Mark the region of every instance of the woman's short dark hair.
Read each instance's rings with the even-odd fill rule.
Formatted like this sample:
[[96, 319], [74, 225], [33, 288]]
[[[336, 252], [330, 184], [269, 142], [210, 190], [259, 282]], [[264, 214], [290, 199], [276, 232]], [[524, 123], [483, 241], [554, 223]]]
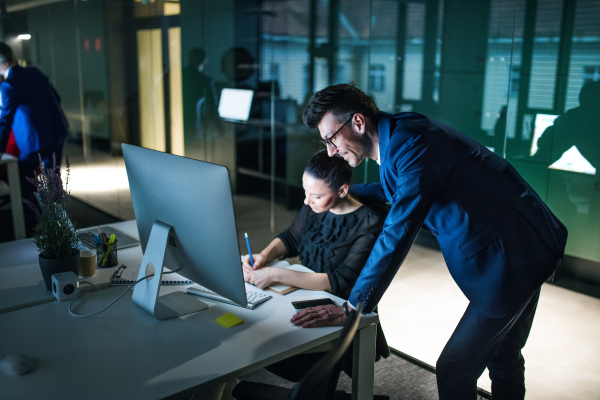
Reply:
[[326, 150], [321, 150], [314, 154], [305, 167], [304, 172], [308, 175], [316, 179], [324, 181], [333, 191], [337, 191], [344, 184], [349, 184], [352, 177], [352, 169], [346, 160], [337, 156], [329, 157]]
[[319, 91], [313, 95], [303, 114], [303, 121], [306, 126], [311, 129], [316, 128], [319, 123], [325, 114], [330, 111], [340, 123], [350, 118], [354, 112], [362, 114], [369, 119], [373, 124], [377, 122], [380, 111], [375, 104], [372, 98], [356, 87], [353, 82], [346, 84], [341, 84], [330, 86]]

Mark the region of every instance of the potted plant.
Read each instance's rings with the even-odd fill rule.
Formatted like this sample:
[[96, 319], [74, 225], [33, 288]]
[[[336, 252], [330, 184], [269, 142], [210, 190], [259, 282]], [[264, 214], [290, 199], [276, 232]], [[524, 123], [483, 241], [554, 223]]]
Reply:
[[56, 165], [56, 158], [53, 153], [53, 165], [51, 169], [45, 169], [40, 155], [40, 173], [35, 172], [34, 178], [26, 178], [35, 187], [34, 193], [38, 204], [34, 204], [30, 201], [24, 200], [27, 205], [38, 215], [38, 222], [33, 231], [33, 240], [39, 252], [39, 263], [47, 290], [51, 290], [51, 276], [56, 273], [72, 271], [79, 276], [79, 252], [78, 247], [79, 237], [69, 217], [69, 200], [67, 188], [70, 172], [70, 163], [66, 155], [66, 176], [64, 189], [59, 166]]

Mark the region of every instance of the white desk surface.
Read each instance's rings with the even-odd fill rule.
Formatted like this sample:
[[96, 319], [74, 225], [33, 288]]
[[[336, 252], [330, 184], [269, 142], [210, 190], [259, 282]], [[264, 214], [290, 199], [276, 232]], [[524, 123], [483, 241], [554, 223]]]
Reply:
[[[24, 239], [10, 242], [0, 243], [0, 314], [17, 309], [54, 301], [56, 300], [50, 291], [46, 290], [38, 261], [38, 252], [32, 239]], [[124, 249], [118, 249], [118, 258], [120, 263], [132, 266], [141, 264], [142, 253], [140, 245]], [[111, 268], [97, 268], [94, 276], [83, 279], [97, 285], [106, 286], [113, 272], [117, 267]], [[111, 224], [113, 227], [133, 237], [138, 238], [137, 226], [134, 220]], [[90, 288], [90, 285], [81, 285], [82, 289]]]
[[[88, 399], [142, 399], [177, 398], [244, 374], [335, 339], [342, 327], [326, 327], [306, 329], [292, 325], [289, 321], [292, 315], [290, 301], [304, 298], [331, 297], [340, 304], [342, 300], [324, 292], [299, 290], [284, 296], [273, 293], [273, 298], [253, 310], [204, 300], [210, 306], [207, 310], [165, 321], [159, 321], [132, 303], [130, 291], [107, 311], [91, 318], [75, 318], [68, 314], [69, 302], [48, 301], [44, 304], [29, 306], [0, 315], [0, 358], [7, 354], [20, 353], [37, 359], [38, 367], [28, 374], [15, 377], [0, 373], [0, 398], [14, 399], [65, 398], [82, 397]], [[353, 396], [357, 398], [372, 398], [375, 326], [378, 316], [371, 314], [362, 318], [359, 332], [355, 341], [355, 372]], [[82, 313], [96, 311], [124, 290], [125, 286], [117, 286], [96, 292], [90, 292], [82, 297], [75, 311]], [[44, 288], [38, 268], [36, 284], [28, 288], [26, 272], [19, 278], [23, 285], [1, 283], [0, 293], [2, 304], [6, 301], [5, 291], [44, 300], [48, 292]], [[226, 329], [213, 321], [228, 311], [244, 319], [244, 324]], [[20, 268], [32, 268], [30, 264], [0, 266], [0, 283]], [[141, 262], [140, 246], [125, 250], [132, 252], [131, 260]], [[186, 286], [161, 286], [161, 295], [176, 290], [185, 290]], [[113, 227], [130, 234], [126, 227], [136, 226], [129, 221]], [[27, 247], [24, 241], [12, 242], [16, 249]], [[0, 246], [0, 257], [7, 253], [7, 247]], [[32, 261], [23, 255], [21, 262]], [[120, 249], [119, 260], [123, 261]], [[105, 279], [97, 273], [99, 280]]]

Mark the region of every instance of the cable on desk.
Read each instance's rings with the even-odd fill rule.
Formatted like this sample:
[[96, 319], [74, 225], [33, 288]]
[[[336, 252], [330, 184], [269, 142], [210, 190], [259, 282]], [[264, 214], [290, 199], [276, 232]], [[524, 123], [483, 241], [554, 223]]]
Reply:
[[[74, 317], [82, 318], [89, 317], [99, 314], [103, 312], [109, 308], [115, 303], [132, 288], [139, 283], [154, 276], [154, 274], [150, 274], [143, 277], [131, 284], [118, 296], [113, 300], [106, 306], [98, 311], [88, 314], [76, 314], [72, 309], [73, 303], [76, 301], [86, 293], [81, 293], [69, 303], [69, 314]], [[179, 268], [168, 272], [164, 272], [163, 275], [166, 275], [171, 273], [175, 273], [181, 270], [181, 267]], [[80, 281], [80, 283], [85, 283], [90, 285], [98, 289], [98, 287], [91, 283], [86, 281]]]

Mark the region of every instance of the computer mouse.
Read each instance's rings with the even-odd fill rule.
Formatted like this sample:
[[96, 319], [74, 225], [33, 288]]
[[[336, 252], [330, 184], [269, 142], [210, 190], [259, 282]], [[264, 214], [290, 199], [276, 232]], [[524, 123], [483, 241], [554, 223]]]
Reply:
[[0, 369], [6, 373], [12, 375], [22, 375], [27, 373], [34, 369], [37, 366], [37, 362], [32, 358], [25, 355], [19, 354], [9, 354], [0, 360]]

